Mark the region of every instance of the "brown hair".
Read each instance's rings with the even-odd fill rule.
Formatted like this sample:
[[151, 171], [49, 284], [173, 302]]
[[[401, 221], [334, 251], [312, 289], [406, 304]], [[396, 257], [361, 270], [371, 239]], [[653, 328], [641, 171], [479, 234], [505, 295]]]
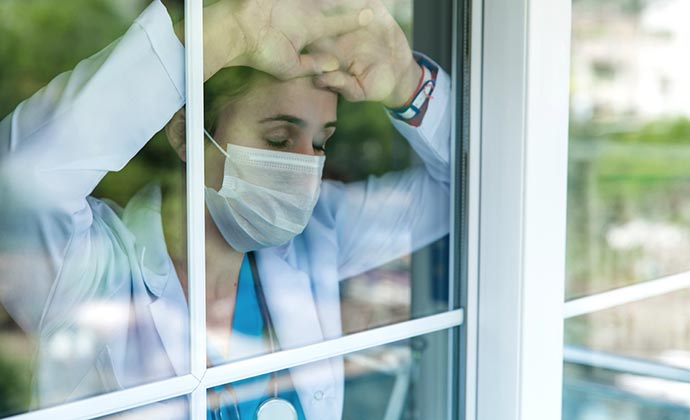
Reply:
[[263, 73], [250, 67], [235, 66], [223, 68], [210, 78], [204, 85], [204, 102], [205, 110], [204, 121], [206, 129], [213, 133], [216, 127], [218, 117], [225, 107], [244, 96], [250, 89], [255, 82]]

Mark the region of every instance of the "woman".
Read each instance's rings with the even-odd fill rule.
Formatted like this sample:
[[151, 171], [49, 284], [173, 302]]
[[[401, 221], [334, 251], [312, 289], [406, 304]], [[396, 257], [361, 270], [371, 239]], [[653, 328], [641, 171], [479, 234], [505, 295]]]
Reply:
[[[268, 1], [220, 2], [205, 8], [204, 69], [207, 80], [225, 67], [247, 66], [275, 77], [254, 72], [245, 92], [220, 100], [207, 151], [207, 282], [236, 284], [250, 264], [244, 253], [254, 251], [256, 268], [250, 277], [259, 282], [267, 308], [277, 343], [284, 349], [339, 336], [338, 281], [410, 252], [447, 233], [448, 201], [448, 76], [426, 64], [426, 71], [415, 63], [400, 31], [382, 6], [372, 2], [366, 10], [328, 19], [307, 1]], [[108, 171], [120, 170], [184, 103], [183, 53], [163, 5], [154, 1], [122, 39], [54, 80], [0, 122], [0, 193], [7, 201], [0, 209], [0, 275], [2, 304], [25, 330], [38, 336], [36, 405], [45, 406], [188, 372], [188, 311], [185, 299], [186, 269], [171, 263], [162, 231], [160, 191], [152, 186], [140, 191], [124, 209], [88, 195]], [[416, 110], [402, 109], [393, 123], [409, 141], [426, 166], [356, 184], [320, 183], [323, 144], [334, 129], [337, 93], [351, 100], [378, 100], [395, 109], [417, 95]], [[342, 360], [328, 360], [308, 369], [300, 367], [289, 370], [300, 412], [308, 419], [337, 418], [342, 410], [343, 377]], [[283, 163], [290, 159], [305, 176], [251, 175], [236, 168], [255, 168], [256, 155]], [[225, 335], [216, 339], [221, 361], [237, 357], [230, 342], [238, 290], [229, 288]], [[165, 129], [173, 146], [185, 160], [183, 112], [177, 112]], [[56, 350], [64, 340], [88, 342], [88, 351], [69, 355]], [[419, 80], [436, 83], [433, 99], [421, 97]], [[309, 44], [309, 55], [296, 54]]]

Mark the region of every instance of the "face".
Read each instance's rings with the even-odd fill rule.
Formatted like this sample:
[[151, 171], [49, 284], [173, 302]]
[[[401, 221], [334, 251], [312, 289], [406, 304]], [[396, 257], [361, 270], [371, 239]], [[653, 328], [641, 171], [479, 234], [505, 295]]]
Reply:
[[[332, 92], [314, 87], [310, 78], [305, 78], [281, 81], [265, 76], [254, 82], [249, 92], [229, 105], [219, 114], [216, 131], [212, 134], [220, 146], [225, 150], [227, 143], [248, 147], [311, 155], [323, 155], [325, 144], [335, 131], [337, 104], [337, 95]], [[206, 162], [206, 185], [218, 189], [222, 182], [225, 157], [207, 141], [205, 158]]]

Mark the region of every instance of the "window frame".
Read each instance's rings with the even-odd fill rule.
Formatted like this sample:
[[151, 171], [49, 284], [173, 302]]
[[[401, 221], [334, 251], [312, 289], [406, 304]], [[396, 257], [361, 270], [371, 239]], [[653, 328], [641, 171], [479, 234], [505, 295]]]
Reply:
[[[565, 324], [570, 319], [599, 312], [663, 295], [669, 294], [690, 288], [690, 271], [681, 272], [641, 281], [607, 290], [591, 292], [584, 295], [568, 299], [564, 303], [563, 319]], [[611, 372], [628, 374], [685, 383], [690, 383], [690, 369], [675, 366], [654, 360], [629, 356], [621, 353], [600, 351], [586, 346], [574, 345], [564, 342], [563, 363], [598, 368]]]
[[[572, 318], [587, 315], [683, 290], [690, 288], [690, 270], [674, 274], [576, 298], [566, 301], [564, 305], [564, 323]], [[564, 341], [563, 362], [579, 365], [599, 368], [614, 372], [643, 376], [677, 382], [690, 383], [690, 369], [669, 365], [662, 362], [632, 357], [618, 353], [604, 352], [587, 347], [571, 345]]]
[[570, 0], [483, 0], [481, 17], [474, 15], [482, 23], [481, 104], [472, 106], [470, 111], [481, 113], [471, 139], [481, 144], [477, 251], [478, 275], [469, 279], [469, 286], [477, 292], [476, 305], [467, 304], [467, 326], [476, 324], [473, 364], [475, 380], [468, 383], [467, 419], [491, 420], [498, 419], [552, 420], [561, 418], [563, 347], [563, 306], [565, 267], [565, 255], [570, 27]]
[[[449, 335], [449, 366], [452, 366], [451, 385], [456, 383], [464, 370], [465, 358], [461, 356], [455, 339], [465, 334], [457, 330], [464, 325], [465, 312], [462, 307], [456, 309], [460, 292], [468, 288], [457, 281], [466, 279], [466, 268], [458, 265], [459, 256], [466, 251], [466, 239], [459, 232], [459, 223], [453, 223], [450, 234], [451, 246], [449, 284], [449, 307], [445, 312], [344, 336], [299, 348], [282, 351], [211, 368], [206, 367], [206, 321], [205, 282], [190, 279], [205, 279], [204, 202], [204, 156], [203, 143], [192, 139], [203, 138], [203, 0], [185, 0], [185, 37], [187, 176], [187, 231], [190, 327], [190, 373], [185, 375], [91, 397], [77, 401], [7, 417], [13, 420], [36, 420], [48, 418], [73, 419], [89, 419], [117, 413], [182, 396], [189, 396], [190, 419], [205, 420], [207, 415], [207, 389], [221, 384], [355, 352], [435, 332], [446, 331]], [[463, 213], [455, 203], [464, 204], [463, 197], [457, 197], [458, 186], [456, 181], [467, 174], [458, 173], [456, 157], [467, 154], [466, 145], [456, 148], [458, 130], [451, 131], [452, 154], [451, 211], [454, 220]], [[453, 67], [461, 62], [457, 59], [458, 17], [462, 11], [454, 0], [453, 6]], [[449, 406], [449, 418], [458, 418], [458, 407], [451, 407], [458, 395], [454, 393], [446, 396]], [[457, 104], [457, 83], [453, 83], [453, 115], [461, 115], [462, 107]], [[453, 76], [455, 81], [459, 74], [454, 67]], [[449, 393], [455, 390], [450, 386]]]

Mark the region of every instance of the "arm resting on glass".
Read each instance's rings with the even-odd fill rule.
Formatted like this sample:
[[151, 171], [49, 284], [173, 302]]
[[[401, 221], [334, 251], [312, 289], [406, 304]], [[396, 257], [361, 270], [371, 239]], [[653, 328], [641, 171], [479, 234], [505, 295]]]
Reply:
[[[108, 270], [108, 255], [117, 251], [117, 240], [108, 234], [107, 227], [94, 221], [94, 212], [87, 197], [107, 172], [120, 170], [170, 118], [184, 103], [184, 77], [183, 48], [173, 31], [167, 10], [156, 0], [136, 21], [123, 37], [95, 55], [82, 61], [71, 71], [59, 75], [46, 86], [21, 104], [0, 123], [0, 206], [0, 300], [21, 326], [29, 331], [38, 330], [42, 315], [55, 297], [58, 282], [66, 254], [77, 251], [86, 262], [102, 263], [101, 270]], [[87, 297], [99, 273], [92, 273], [94, 277], [82, 278], [72, 292], [73, 296]]]
[[394, 126], [408, 141], [425, 165], [400, 172], [386, 174], [381, 177], [371, 177], [365, 181], [349, 184], [329, 183], [327, 194], [334, 194], [327, 199], [333, 206], [336, 227], [338, 231], [339, 259], [339, 278], [343, 279], [366, 271], [419, 249], [448, 233], [450, 212], [450, 120], [451, 116], [450, 97], [450, 80], [446, 73], [439, 69], [437, 80], [437, 85], [421, 125], [414, 127], [402, 121], [392, 119]]

